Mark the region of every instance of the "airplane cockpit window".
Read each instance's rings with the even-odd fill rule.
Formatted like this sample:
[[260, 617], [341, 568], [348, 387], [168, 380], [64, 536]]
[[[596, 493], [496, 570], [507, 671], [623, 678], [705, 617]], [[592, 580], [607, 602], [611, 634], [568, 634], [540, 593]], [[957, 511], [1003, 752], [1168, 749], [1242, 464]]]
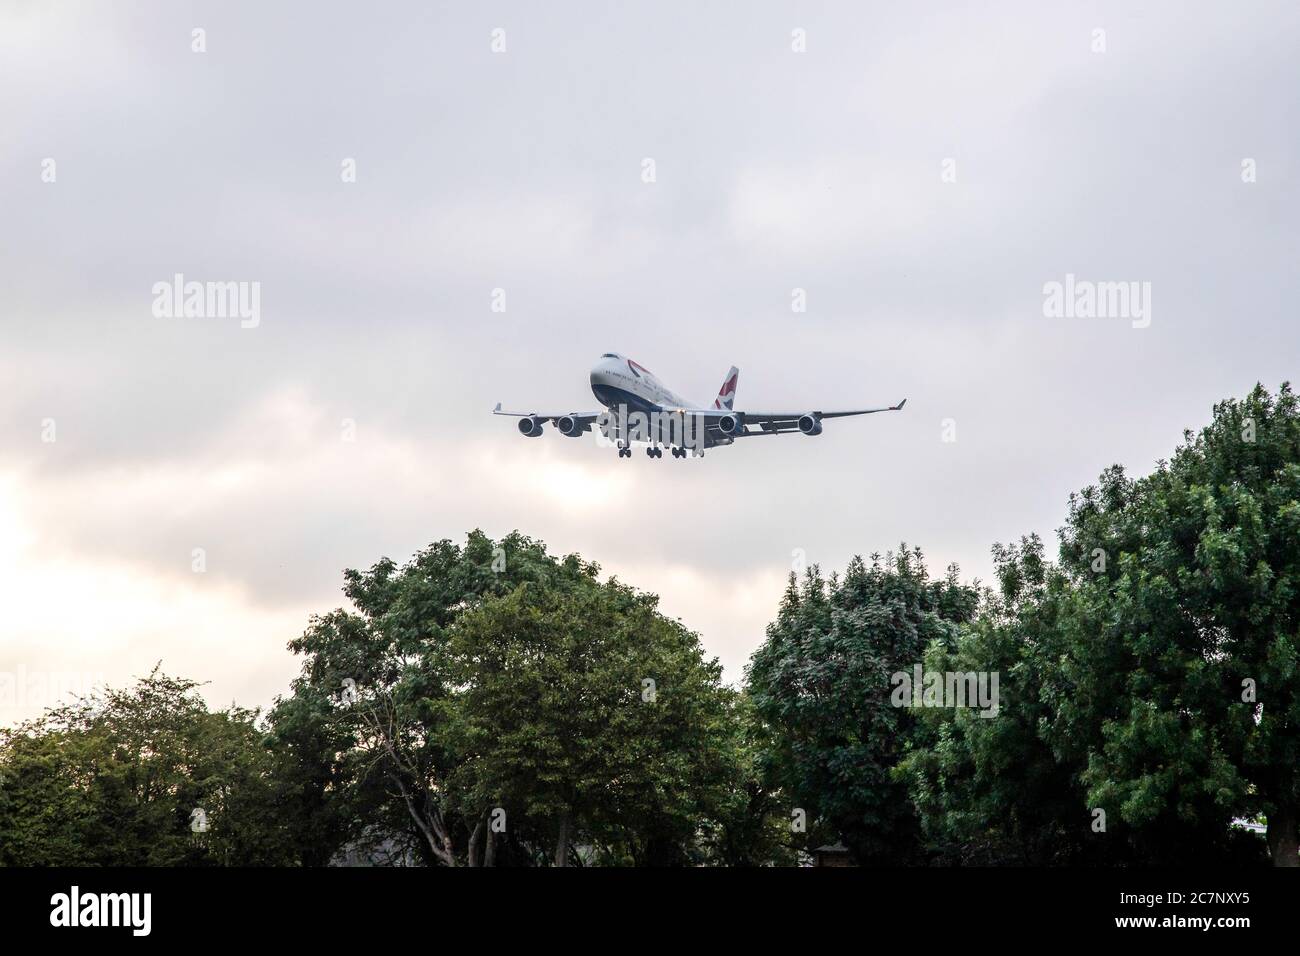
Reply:
[[615, 358], [615, 359], [619, 357], [616, 353], [606, 353], [601, 356], [601, 358]]

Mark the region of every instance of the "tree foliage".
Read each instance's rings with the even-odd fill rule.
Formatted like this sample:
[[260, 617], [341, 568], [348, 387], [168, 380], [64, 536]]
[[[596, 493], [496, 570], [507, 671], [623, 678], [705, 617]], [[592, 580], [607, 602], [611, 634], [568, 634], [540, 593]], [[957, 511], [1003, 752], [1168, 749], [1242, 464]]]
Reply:
[[719, 665], [704, 658], [697, 635], [659, 613], [655, 597], [598, 577], [599, 568], [574, 556], [556, 560], [538, 543], [515, 533], [497, 543], [473, 531], [462, 548], [442, 540], [401, 568], [384, 560], [365, 573], [347, 571], [345, 591], [355, 608], [320, 616], [291, 647], [306, 659], [292, 697], [281, 701], [271, 716], [275, 731], [331, 741], [341, 755], [329, 775], [317, 772], [321, 750], [308, 748], [300, 771], [306, 804], [352, 824], [339, 831], [359, 840], [368, 831], [404, 831], [427, 862], [445, 865], [579, 863], [673, 864], [699, 861], [715, 846], [703, 834], [725, 832], [740, 769], [737, 694], [722, 684]]
[[[129, 689], [109, 690], [47, 712], [44, 716], [3, 732], [0, 738], [0, 863], [8, 865], [273, 865], [291, 862], [290, 836], [276, 806], [271, 757], [256, 726], [257, 712], [236, 708], [211, 713], [198, 695], [196, 682], [167, 677], [156, 670]], [[196, 809], [208, 825], [205, 832], [195, 833]]]
[[1269, 846], [1278, 865], [1298, 865], [1296, 831], [1300, 813], [1300, 504], [1300, 407], [1285, 384], [1275, 397], [1258, 385], [1244, 400], [1217, 404], [1212, 422], [1145, 478], [1131, 479], [1116, 467], [1071, 500], [1068, 524], [1062, 533], [1061, 562], [1075, 589], [1068, 640], [1077, 662], [1059, 674], [1060, 713], [1050, 732], [1058, 739], [1085, 733], [1090, 744], [1083, 780], [1093, 804], [1115, 807], [1124, 821], [1141, 829], [1169, 817], [1186, 826], [1219, 831], [1235, 815], [1263, 813], [1269, 821]]
[[754, 654], [747, 675], [757, 714], [771, 727], [773, 744], [766, 768], [791, 805], [823, 820], [866, 863], [917, 863], [925, 859], [918, 821], [904, 786], [892, 774], [915, 732], [916, 718], [911, 710], [891, 705], [891, 675], [912, 669], [932, 642], [946, 646], [956, 641], [959, 626], [971, 620], [977, 606], [977, 591], [958, 582], [955, 570], [944, 580], [930, 581], [920, 551], [903, 549], [883, 560], [874, 555], [870, 565], [855, 557], [842, 578], [824, 579], [814, 565], [799, 582], [792, 574], [776, 621], [769, 627], [766, 641]]
[[1034, 862], [1175, 863], [1256, 860], [1262, 847], [1231, 824], [1235, 817], [1266, 817], [1269, 851], [1276, 865], [1296, 865], [1297, 776], [1300, 772], [1300, 712], [1297, 708], [1297, 651], [1300, 646], [1300, 414], [1288, 385], [1275, 397], [1259, 386], [1245, 400], [1220, 402], [1210, 423], [1147, 476], [1133, 480], [1117, 465], [1071, 499], [1057, 566], [1047, 563], [1036, 537], [995, 552], [1000, 587], [951, 649], [932, 647], [928, 661], [935, 668], [1001, 671], [1004, 703], [998, 720], [983, 721], [959, 710], [927, 715], [936, 737], [900, 764], [931, 839], [956, 858]]

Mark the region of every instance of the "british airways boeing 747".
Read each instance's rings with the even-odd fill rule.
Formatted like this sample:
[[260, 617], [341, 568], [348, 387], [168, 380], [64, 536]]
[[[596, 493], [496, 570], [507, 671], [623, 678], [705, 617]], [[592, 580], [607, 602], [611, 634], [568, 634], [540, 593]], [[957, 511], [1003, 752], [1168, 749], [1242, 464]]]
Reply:
[[618, 353], [605, 353], [590, 372], [590, 384], [595, 397], [605, 407], [603, 411], [542, 414], [535, 412], [506, 412], [499, 402], [493, 413], [519, 418], [518, 429], [525, 437], [539, 437], [548, 420], [563, 436], [580, 437], [596, 425], [602, 435], [616, 443], [620, 457], [630, 457], [632, 441], [645, 443], [648, 457], [662, 457], [662, 447], [669, 447], [674, 457], [686, 457], [690, 451], [701, 457], [706, 448], [731, 444], [738, 438], [797, 432], [810, 436], [820, 435], [824, 419], [902, 410], [906, 399], [893, 406], [857, 410], [786, 412], [746, 412], [733, 409], [739, 371], [731, 367], [711, 407], [690, 402], [668, 389], [647, 368]]

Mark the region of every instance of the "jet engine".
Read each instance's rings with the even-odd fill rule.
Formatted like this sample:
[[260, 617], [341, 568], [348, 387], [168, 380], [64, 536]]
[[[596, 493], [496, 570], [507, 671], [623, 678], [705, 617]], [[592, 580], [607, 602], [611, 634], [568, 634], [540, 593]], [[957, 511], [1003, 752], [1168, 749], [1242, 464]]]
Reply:
[[731, 413], [721, 416], [717, 420], [717, 427], [724, 435], [733, 436], [741, 433], [744, 428], [743, 413]]
[[577, 416], [571, 414], [557, 419], [555, 424], [558, 430], [564, 435], [568, 437], [578, 437], [589, 429], [590, 425], [584, 425]]
[[807, 436], [815, 436], [821, 434], [823, 426], [821, 421], [814, 413], [809, 413], [800, 417], [797, 424], [800, 431]]
[[541, 437], [543, 425], [545, 420], [541, 418], [529, 416], [520, 419], [518, 425], [519, 430], [525, 437]]

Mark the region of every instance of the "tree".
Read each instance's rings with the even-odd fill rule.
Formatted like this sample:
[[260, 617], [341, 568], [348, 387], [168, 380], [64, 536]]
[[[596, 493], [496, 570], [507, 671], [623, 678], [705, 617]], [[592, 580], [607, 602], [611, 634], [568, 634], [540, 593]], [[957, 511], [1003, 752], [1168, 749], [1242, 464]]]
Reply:
[[799, 849], [807, 844], [804, 836], [792, 829], [792, 808], [782, 795], [766, 762], [775, 749], [774, 730], [758, 716], [749, 692], [742, 690], [730, 699], [734, 715], [730, 722], [731, 736], [726, 741], [726, 766], [717, 782], [721, 791], [703, 822], [701, 841], [709, 862], [726, 866], [750, 867], [771, 865], [788, 866], [797, 864]]
[[919, 863], [927, 859], [917, 816], [909, 801], [905, 783], [894, 777], [894, 767], [910, 746], [919, 726], [912, 709], [891, 704], [895, 672], [911, 673], [931, 642], [954, 643], [959, 625], [970, 620], [979, 601], [977, 589], [959, 583], [955, 567], [942, 581], [930, 581], [920, 551], [903, 549], [883, 561], [876, 555], [869, 566], [855, 557], [841, 579], [824, 580], [816, 566], [808, 570], [801, 585], [792, 574], [776, 621], [769, 626], [765, 643], [754, 654], [747, 672], [748, 688], [759, 717], [771, 727], [775, 740], [767, 759], [773, 782], [793, 805], [826, 822], [863, 863]]
[[1297, 866], [1297, 826], [1300, 819], [1300, 636], [1300, 409], [1288, 384], [1274, 397], [1259, 385], [1244, 399], [1216, 404], [1212, 422], [1146, 478], [1130, 479], [1116, 466], [1071, 500], [1069, 520], [1062, 534], [1061, 558], [1077, 589], [1068, 625], [1069, 660], [1056, 679], [1060, 710], [1052, 724], [1053, 740], [1094, 740], [1084, 775], [1090, 802], [1114, 807], [1120, 817], [1138, 828], [1172, 817], [1188, 825], [1222, 831], [1233, 814], [1263, 812], [1268, 819], [1268, 842], [1275, 866]]
[[291, 648], [306, 658], [292, 697], [279, 701], [271, 717], [273, 740], [300, 743], [290, 762], [303, 785], [300, 805], [340, 823], [340, 840], [401, 831], [411, 836], [426, 862], [440, 865], [569, 864], [574, 845], [589, 847], [584, 862], [682, 863], [701, 857], [698, 835], [704, 816], [725, 803], [736, 717], [716, 661], [705, 661], [696, 635], [658, 613], [657, 599], [615, 582], [599, 582], [599, 568], [574, 556], [554, 559], [541, 544], [515, 533], [496, 543], [475, 530], [462, 547], [441, 540], [400, 568], [386, 558], [366, 573], [346, 571], [344, 590], [355, 608], [318, 616]]
[[[1295, 864], [1298, 712], [1296, 674], [1300, 444], [1296, 400], [1285, 385], [1275, 399], [1259, 386], [1244, 400], [1218, 404], [1211, 423], [1146, 478], [1130, 479], [1119, 466], [1105, 470], [1098, 483], [1072, 496], [1057, 567], [1046, 564], [1036, 538], [995, 552], [1002, 595], [990, 599], [953, 649], [931, 648], [931, 666], [1000, 670], [1005, 701], [997, 721], [979, 721], [959, 712], [926, 715], [935, 737], [900, 766], [932, 839], [946, 841], [960, 856], [1045, 862], [1157, 863], [1254, 862], [1260, 855], [1259, 842], [1229, 825], [1235, 816], [1267, 815], [1270, 853], [1278, 866]], [[1081, 819], [1104, 823], [1105, 830], [1081, 829]]]
[[609, 862], [649, 865], [679, 864], [691, 861], [696, 830], [731, 772], [726, 747], [732, 713], [717, 661], [705, 661], [696, 635], [656, 612], [657, 599], [613, 582], [570, 589], [548, 589], [528, 582], [506, 596], [486, 600], [457, 623], [449, 648], [458, 683], [466, 688], [462, 703], [468, 757], [459, 776], [468, 805], [485, 814], [497, 805], [553, 838], [553, 865], [566, 866], [575, 841], [588, 842]]
[[[408, 840], [426, 863], [448, 865], [469, 862], [466, 848], [475, 823], [465, 820], [451, 784], [460, 760], [458, 715], [447, 650], [451, 630], [462, 613], [488, 596], [507, 594], [524, 581], [542, 581], [557, 588], [590, 572], [575, 560], [556, 562], [540, 544], [514, 533], [497, 544], [476, 530], [462, 549], [446, 539], [429, 546], [401, 568], [385, 557], [367, 572], [345, 571], [344, 593], [353, 606], [313, 617], [305, 633], [288, 645], [305, 659], [301, 674], [293, 681], [292, 696], [278, 701], [270, 716], [273, 738], [283, 745], [295, 738], [312, 744], [281, 752], [301, 784], [299, 807], [336, 822], [331, 853], [346, 841], [363, 842], [395, 836]], [[308, 845], [317, 838], [317, 832], [305, 830], [302, 837]]]
[[[349, 789], [350, 777], [345, 757], [356, 744], [345, 725], [332, 718], [334, 704], [329, 699], [302, 693], [279, 702], [269, 720], [266, 743], [273, 757], [272, 782], [278, 807], [288, 833], [292, 835], [292, 849], [298, 863], [304, 866], [327, 866], [344, 844], [364, 845], [376, 833], [362, 826], [354, 791]], [[385, 833], [401, 829], [389, 827]]]
[[1055, 701], [1044, 695], [1045, 676], [1058, 666], [1056, 638], [1061, 597], [1069, 582], [1045, 562], [1041, 539], [1031, 535], [1015, 546], [993, 546], [999, 591], [986, 593], [977, 616], [961, 630], [954, 644], [934, 643], [926, 654], [927, 670], [999, 675], [999, 708], [994, 719], [965, 708], [922, 709], [918, 716], [927, 731], [899, 765], [895, 776], [907, 784], [933, 853], [949, 863], [1051, 865], [1101, 862], [1115, 840], [1092, 832], [1083, 786], [1077, 778], [1085, 763], [1057, 754], [1040, 736], [1040, 725], [1053, 714]]
[[129, 689], [107, 690], [0, 733], [0, 863], [16, 865], [274, 865], [292, 862], [270, 779], [273, 761], [256, 726], [257, 712], [236, 708], [211, 713], [196, 692], [196, 682], [166, 677], [156, 669]]

